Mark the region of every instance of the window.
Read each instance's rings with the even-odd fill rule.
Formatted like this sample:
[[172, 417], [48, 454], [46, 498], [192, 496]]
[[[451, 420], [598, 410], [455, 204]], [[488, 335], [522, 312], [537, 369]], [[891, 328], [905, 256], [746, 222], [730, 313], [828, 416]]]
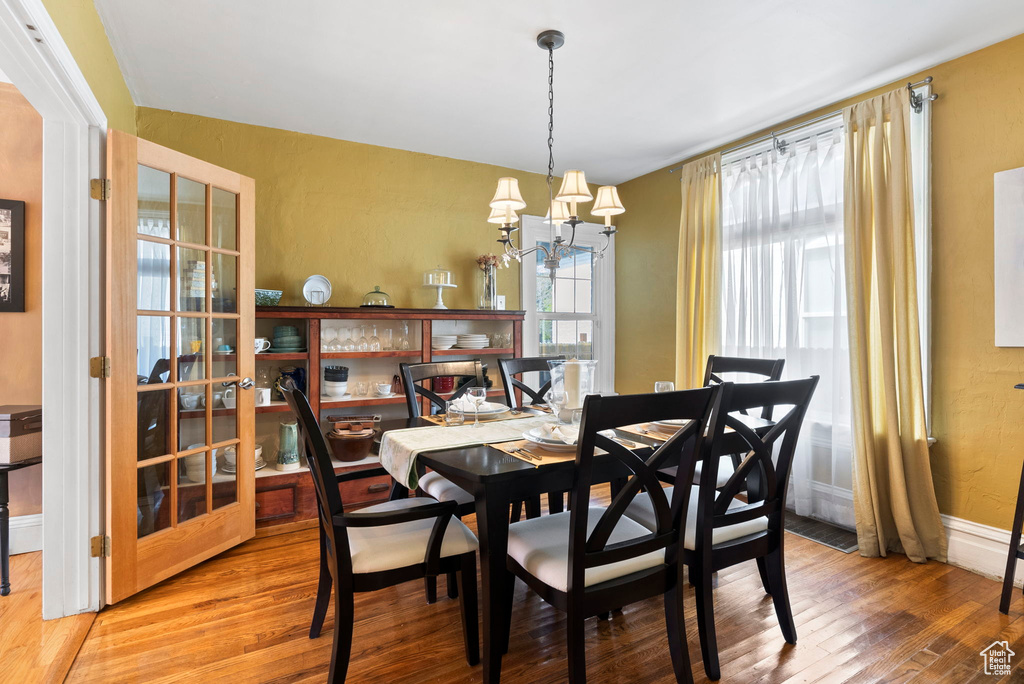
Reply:
[[[614, 239], [602, 257], [591, 253], [576, 252], [560, 261], [553, 280], [544, 262], [544, 253], [541, 249], [525, 258], [522, 265], [522, 299], [526, 315], [524, 326], [524, 356], [548, 356], [563, 355], [569, 358], [598, 359], [597, 384], [599, 391], [612, 392], [614, 383]], [[549, 226], [540, 217], [524, 216], [522, 220], [522, 249], [528, 249], [536, 245], [551, 247]], [[608, 241], [599, 233], [605, 227], [594, 224], [583, 224], [577, 227], [575, 245], [600, 250]]]

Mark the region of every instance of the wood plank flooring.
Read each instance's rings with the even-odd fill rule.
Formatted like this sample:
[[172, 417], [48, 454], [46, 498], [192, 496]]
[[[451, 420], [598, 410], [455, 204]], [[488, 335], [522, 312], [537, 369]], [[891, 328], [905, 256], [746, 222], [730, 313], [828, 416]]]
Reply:
[[[876, 560], [845, 554], [793, 535], [787, 535], [787, 569], [800, 643], [792, 647], [783, 641], [770, 598], [764, 595], [754, 563], [725, 570], [718, 577], [716, 604], [723, 683], [1024, 681], [1024, 600], [1017, 594], [1009, 617], [997, 613], [999, 584], [937, 562], [919, 566], [898, 555]], [[321, 639], [309, 640], [307, 634], [315, 592], [317, 553], [315, 529], [255, 539], [99, 614], [72, 667], [68, 682], [324, 682], [334, 626], [330, 612]], [[431, 607], [425, 604], [422, 583], [415, 582], [357, 597], [355, 634], [348, 682], [432, 682], [477, 684], [481, 679], [481, 669], [465, 665], [456, 601], [443, 599]], [[588, 675], [592, 684], [673, 682], [660, 599], [629, 606], [608, 620], [588, 623]], [[509, 684], [565, 682], [564, 619], [519, 583], [517, 590], [509, 654], [503, 660], [503, 681]], [[1002, 680], [983, 675], [979, 651], [997, 639], [1010, 641], [1016, 669]], [[688, 639], [697, 682], [704, 682], [691, 591], [686, 597]]]
[[41, 587], [42, 579], [42, 553], [37, 552], [12, 556], [11, 561], [12, 594], [0, 598], [0, 682], [37, 683], [58, 683], [63, 681], [96, 616], [93, 612], [45, 622], [41, 619], [42, 611]]

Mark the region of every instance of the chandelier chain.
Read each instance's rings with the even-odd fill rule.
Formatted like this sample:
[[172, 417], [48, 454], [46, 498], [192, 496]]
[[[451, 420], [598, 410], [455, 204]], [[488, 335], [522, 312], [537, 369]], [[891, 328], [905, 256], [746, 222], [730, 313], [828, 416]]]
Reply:
[[548, 101], [549, 99], [548, 114], [549, 119], [548, 126], [548, 134], [547, 143], [549, 151], [548, 170], [546, 181], [549, 193], [549, 209], [551, 209], [553, 204], [553, 192], [552, 188], [553, 180], [554, 163], [553, 152], [553, 111], [554, 106], [553, 87], [553, 73], [554, 69], [553, 52], [553, 44], [549, 43], [548, 48], [549, 57], [548, 64], [549, 68], [548, 79]]

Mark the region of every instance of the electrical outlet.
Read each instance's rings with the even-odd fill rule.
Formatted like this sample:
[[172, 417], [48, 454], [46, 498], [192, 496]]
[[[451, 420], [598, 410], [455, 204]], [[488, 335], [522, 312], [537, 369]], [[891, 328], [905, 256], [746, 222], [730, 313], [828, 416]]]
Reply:
[[505, 296], [501, 295], [497, 295], [496, 300], [497, 310], [506, 310], [506, 300]]

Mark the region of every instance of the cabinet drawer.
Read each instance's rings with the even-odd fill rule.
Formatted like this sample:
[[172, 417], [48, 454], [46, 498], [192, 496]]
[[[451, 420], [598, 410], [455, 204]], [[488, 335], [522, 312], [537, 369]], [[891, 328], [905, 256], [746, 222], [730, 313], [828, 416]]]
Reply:
[[378, 502], [387, 500], [389, 496], [392, 482], [392, 478], [386, 475], [344, 482], [339, 485], [343, 502], [346, 508], [352, 505], [373, 502]]
[[298, 488], [296, 483], [289, 483], [278, 486], [271, 486], [257, 490], [255, 494], [256, 508], [256, 518], [257, 522], [295, 517], [298, 512]]

